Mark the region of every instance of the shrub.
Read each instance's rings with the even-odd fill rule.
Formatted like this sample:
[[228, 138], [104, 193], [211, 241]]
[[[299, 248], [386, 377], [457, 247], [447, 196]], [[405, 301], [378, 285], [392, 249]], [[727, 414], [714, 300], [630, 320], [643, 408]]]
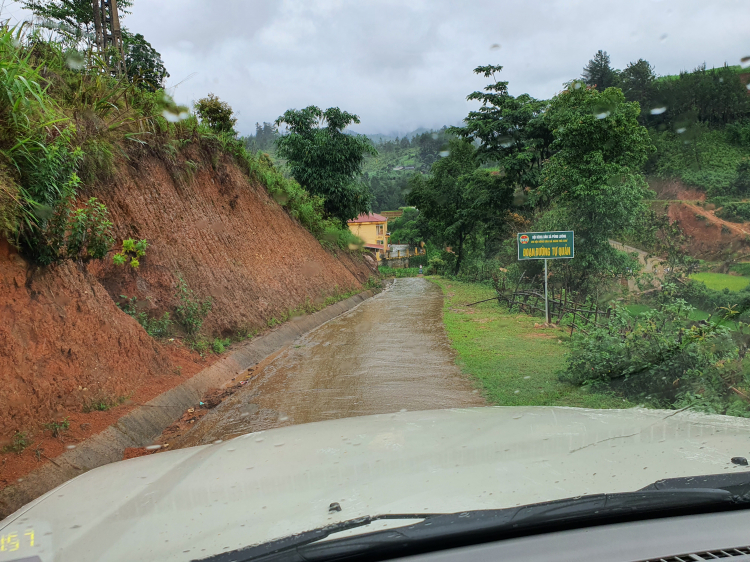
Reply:
[[203, 322], [213, 307], [211, 297], [201, 303], [195, 296], [193, 290], [189, 288], [181, 275], [178, 275], [177, 292], [176, 296], [181, 304], [176, 307], [176, 316], [183, 326], [188, 335], [193, 336], [199, 332]]
[[116, 253], [113, 257], [113, 263], [116, 265], [123, 265], [129, 261], [131, 267], [135, 269], [139, 267], [140, 263], [138, 258], [145, 256], [145, 252], [148, 247], [147, 239], [144, 239], [136, 242], [132, 239], [123, 240], [121, 252]]
[[17, 454], [19, 454], [28, 447], [31, 443], [27, 434], [23, 432], [16, 432], [13, 436], [11, 444], [7, 445], [1, 451], [5, 453], [10, 452], [14, 452]]
[[227, 338], [228, 339], [215, 338], [212, 344], [212, 351], [216, 354], [222, 354], [231, 343], [231, 339]]
[[44, 425], [44, 429], [49, 430], [53, 437], [57, 438], [61, 437], [62, 433], [68, 430], [70, 426], [70, 422], [67, 417], [60, 421], [53, 421]]
[[428, 266], [430, 270], [433, 274], [437, 274], [441, 272], [445, 268], [446, 264], [445, 260], [439, 257], [433, 257], [428, 260]]
[[127, 314], [134, 318], [145, 330], [149, 336], [156, 338], [163, 338], [168, 336], [171, 330], [172, 321], [168, 312], [165, 312], [160, 319], [149, 317], [145, 311], [139, 311], [137, 307], [137, 301], [136, 297], [129, 298], [125, 295], [120, 295], [121, 298], [126, 299], [124, 304], [117, 303], [117, 306]]
[[750, 383], [738, 359], [738, 345], [733, 339], [728, 328], [712, 321], [693, 322], [687, 318], [694, 309], [681, 299], [661, 303], [654, 309], [632, 317], [625, 309], [618, 309], [606, 327], [593, 327], [588, 334], [579, 332], [573, 336], [572, 345], [565, 367], [559, 374], [559, 380], [573, 384], [617, 390], [628, 398], [645, 401], [660, 407], [678, 407], [693, 405], [705, 411], [725, 413], [734, 400], [731, 386], [742, 388]]
[[725, 204], [722, 208], [716, 211], [716, 215], [722, 219], [734, 222], [744, 222], [750, 220], [750, 202], [731, 202]]
[[198, 100], [195, 104], [195, 109], [202, 122], [204, 122], [215, 131], [222, 133], [227, 133], [232, 132], [237, 119], [233, 115], [233, 110], [227, 103], [222, 101], [212, 93], [209, 93], [207, 97]]

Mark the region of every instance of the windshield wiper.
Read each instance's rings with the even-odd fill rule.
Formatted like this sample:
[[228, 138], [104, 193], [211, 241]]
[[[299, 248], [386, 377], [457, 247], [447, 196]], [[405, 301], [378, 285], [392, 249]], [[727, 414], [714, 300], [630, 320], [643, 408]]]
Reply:
[[[445, 514], [392, 514], [357, 518], [261, 544], [206, 558], [210, 562], [249, 561], [302, 561], [333, 560], [350, 557], [363, 560], [379, 560], [521, 536], [530, 534], [634, 520], [730, 510], [750, 505], [750, 477], [744, 473], [709, 477], [684, 478], [659, 481], [640, 491], [577, 497], [512, 508]], [[422, 519], [416, 524], [320, 542], [332, 534], [367, 525], [380, 519]], [[690, 482], [703, 485], [699, 487], [690, 487]]]

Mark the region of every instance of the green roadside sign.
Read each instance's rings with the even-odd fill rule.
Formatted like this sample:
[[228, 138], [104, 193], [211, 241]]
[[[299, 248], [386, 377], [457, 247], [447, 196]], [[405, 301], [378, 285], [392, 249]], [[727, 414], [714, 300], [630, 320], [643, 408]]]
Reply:
[[518, 233], [517, 237], [518, 247], [518, 260], [541, 259], [568, 259], [574, 257], [574, 231], [552, 231], [550, 232], [536, 232]]

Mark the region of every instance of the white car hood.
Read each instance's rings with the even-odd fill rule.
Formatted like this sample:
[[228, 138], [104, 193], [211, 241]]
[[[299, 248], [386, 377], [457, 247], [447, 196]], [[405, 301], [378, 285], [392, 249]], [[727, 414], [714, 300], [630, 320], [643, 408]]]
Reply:
[[[368, 514], [452, 512], [507, 507], [594, 493], [634, 491], [659, 479], [747, 469], [731, 463], [731, 457], [750, 456], [750, 421], [740, 418], [641, 409], [613, 410], [531, 407], [491, 407], [470, 409], [408, 412], [317, 422], [246, 435], [222, 443], [156, 454], [103, 466], [70, 481], [29, 504], [0, 523], [2, 538], [16, 533], [18, 551], [0, 551], [0, 561], [36, 555], [43, 561], [132, 560], [192, 560]], [[329, 514], [329, 505], [338, 502], [343, 510]], [[382, 528], [372, 524], [360, 532]], [[30, 531], [34, 533], [35, 545], [30, 547]]]

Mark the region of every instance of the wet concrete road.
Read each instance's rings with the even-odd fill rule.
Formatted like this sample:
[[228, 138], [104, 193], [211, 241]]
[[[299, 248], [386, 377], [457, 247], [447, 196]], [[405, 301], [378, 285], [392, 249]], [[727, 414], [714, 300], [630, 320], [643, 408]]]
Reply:
[[442, 324], [442, 293], [439, 287], [421, 278], [396, 279], [389, 288], [355, 308], [299, 338], [295, 343], [259, 364], [247, 384], [206, 415], [185, 435], [169, 442], [171, 448], [198, 445], [247, 433], [294, 424], [389, 412], [487, 405], [455, 364], [454, 356]]

